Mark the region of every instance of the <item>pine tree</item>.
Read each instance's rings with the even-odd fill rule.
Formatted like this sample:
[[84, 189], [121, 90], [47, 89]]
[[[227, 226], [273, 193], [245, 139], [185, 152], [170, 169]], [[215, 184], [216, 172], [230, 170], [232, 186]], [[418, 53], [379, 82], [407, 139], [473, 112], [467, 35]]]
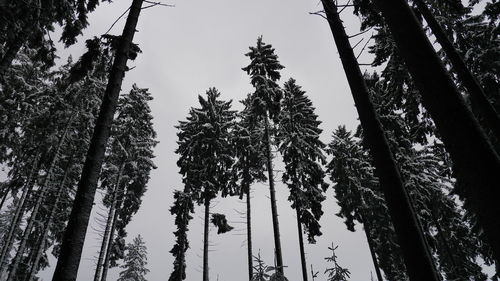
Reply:
[[147, 262], [147, 249], [143, 240], [139, 234], [133, 241], [133, 243], [129, 243], [126, 248], [127, 252], [124, 259], [124, 263], [121, 267], [125, 269], [119, 273], [118, 281], [146, 281], [145, 275], [150, 271], [146, 268]]
[[277, 83], [281, 76], [279, 71], [284, 68], [278, 61], [278, 56], [274, 53], [274, 49], [271, 44], [266, 44], [262, 41], [262, 37], [258, 37], [256, 47], [250, 47], [250, 52], [244, 55], [249, 57], [251, 61], [249, 65], [242, 69], [251, 77], [251, 83], [255, 89], [255, 92], [251, 94], [251, 113], [257, 118], [264, 121], [264, 140], [266, 147], [266, 166], [268, 173], [268, 179], [270, 190], [270, 195], [274, 237], [276, 260], [279, 273], [284, 276], [283, 271], [283, 262], [280, 237], [278, 214], [276, 203], [271, 147], [272, 145], [271, 126], [270, 121], [277, 121], [280, 109], [280, 101], [282, 97], [282, 93], [280, 88]]
[[284, 93], [279, 120], [278, 132], [276, 137], [279, 144], [278, 148], [283, 157], [286, 169], [283, 175], [283, 182], [288, 185], [290, 192], [289, 200], [292, 202], [292, 206], [296, 211], [299, 236], [299, 244], [302, 266], [303, 280], [307, 281], [307, 266], [302, 235], [302, 224], [305, 228], [304, 232], [308, 234], [309, 243], [315, 243], [315, 236], [321, 235], [319, 220], [323, 213], [321, 204], [325, 199], [324, 193], [328, 186], [324, 181], [325, 174], [321, 165], [327, 162], [323, 153], [324, 145], [319, 138], [322, 131], [319, 127], [320, 123], [317, 119], [312, 103], [301, 88], [296, 84], [295, 79], [291, 79], [284, 84]]
[[419, 222], [412, 205], [400, 174], [399, 168], [390, 149], [388, 141], [385, 135], [377, 113], [371, 100], [362, 74], [339, 15], [336, 4], [329, 0], [321, 0], [341, 59], [360, 119], [362, 127], [374, 161], [388, 207], [406, 263], [410, 278], [414, 280], [440, 280], [435, 267]]
[[342, 267], [338, 264], [337, 257], [335, 253], [335, 251], [338, 247], [339, 246], [334, 246], [332, 242], [332, 246], [327, 248], [332, 252], [331, 256], [325, 258], [326, 261], [333, 263], [333, 267], [325, 269], [325, 274], [329, 274], [328, 275], [327, 281], [347, 281], [350, 276], [350, 273], [348, 269]]
[[234, 124], [235, 112], [231, 110], [231, 101], [219, 100], [220, 94], [215, 88], [210, 88], [206, 93], [206, 98], [199, 96], [200, 108], [191, 108], [186, 121], [180, 121], [178, 127], [178, 148], [176, 152], [180, 157], [177, 163], [183, 176], [183, 181], [185, 189], [189, 190], [194, 199], [199, 205], [203, 204], [205, 208], [204, 225], [203, 281], [208, 281], [209, 277], [208, 266], [208, 248], [210, 203], [220, 191], [223, 197], [234, 193], [234, 189], [231, 183], [232, 175], [231, 168], [234, 162], [230, 131]]
[[249, 96], [242, 102], [245, 107], [238, 115], [238, 119], [232, 132], [233, 136], [233, 145], [236, 156], [236, 160], [233, 166], [233, 173], [239, 180], [239, 195], [240, 199], [246, 196], [246, 215], [247, 237], [247, 254], [249, 277], [251, 281], [253, 274], [253, 260], [252, 247], [251, 214], [251, 184], [257, 181], [264, 181], [267, 179], [264, 173], [266, 158], [265, 152], [266, 148], [264, 140], [264, 131], [263, 124], [258, 119], [254, 117], [251, 111], [251, 96]]

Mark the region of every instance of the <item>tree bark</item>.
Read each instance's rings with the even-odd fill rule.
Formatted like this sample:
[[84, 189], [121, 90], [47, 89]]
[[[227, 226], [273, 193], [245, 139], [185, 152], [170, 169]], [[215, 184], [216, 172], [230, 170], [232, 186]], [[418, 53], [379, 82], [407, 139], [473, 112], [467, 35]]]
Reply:
[[51, 188], [49, 183], [58, 159], [60, 152], [65, 141], [67, 132], [71, 126], [73, 118], [73, 114], [69, 119], [61, 136], [59, 140], [55, 151], [43, 183], [40, 185], [38, 197], [36, 201], [35, 205], [31, 213], [27, 224], [24, 231], [23, 236], [19, 245], [17, 251], [15, 258], [11, 266], [10, 272], [7, 281], [13, 281], [16, 275], [19, 265], [22, 261], [26, 245], [36, 221], [37, 221], [38, 212], [47, 194]]
[[100, 250], [98, 260], [94, 277], [94, 281], [99, 281], [101, 276], [101, 270], [103, 265], [105, 253], [110, 249], [107, 247], [109, 236], [110, 231], [116, 209], [117, 202], [118, 198], [119, 186], [124, 166], [124, 164], [122, 164], [119, 170], [119, 174], [118, 174], [114, 189], [113, 190], [113, 196], [112, 203], [109, 210], [106, 225]]
[[296, 206], [295, 210], [296, 210], [297, 223], [299, 240], [299, 244], [300, 254], [302, 269], [303, 281], [307, 281], [308, 279], [307, 265], [306, 263], [304, 245], [303, 240], [303, 236], [302, 225], [300, 221], [300, 216], [299, 211]]
[[4, 193], [0, 202], [0, 212], [1, 210], [2, 209], [8, 195], [9, 191], [6, 189], [4, 192]]
[[500, 197], [500, 159], [494, 150], [488, 139], [462, 97], [427, 37], [419, 22], [405, 0], [377, 0], [376, 3], [381, 11], [402, 56], [422, 96], [422, 102], [431, 115], [447, 149], [451, 156], [456, 174], [464, 189], [459, 192], [466, 200], [477, 215], [479, 224], [483, 228], [496, 260], [500, 263], [500, 221], [497, 216], [500, 212], [500, 205], [498, 201]]
[[25, 27], [18, 33], [14, 39], [7, 47], [7, 49], [3, 56], [0, 60], [0, 81], [1, 83], [7, 71], [10, 67], [17, 54], [23, 45], [26, 41], [33, 28], [31, 25]]
[[487, 98], [482, 88], [477, 80], [469, 70], [461, 56], [435, 18], [423, 0], [414, 0], [413, 2], [417, 5], [418, 9], [431, 29], [432, 33], [435, 35], [438, 42], [442, 47], [447, 57], [450, 61], [460, 80], [470, 95], [472, 100], [478, 107], [489, 127], [495, 136], [500, 136], [500, 117], [498, 113]]
[[383, 192], [403, 254], [409, 277], [413, 281], [436, 281], [441, 280], [436, 270], [419, 222], [404, 186], [399, 170], [389, 146], [377, 114], [371, 101], [367, 87], [355, 56], [334, 3], [330, 0], [322, 0], [323, 5], [347, 78], [359, 116], [365, 137], [369, 146], [380, 181], [380, 186]]
[[379, 265], [375, 251], [372, 238], [371, 237], [369, 224], [368, 224], [363, 215], [363, 221], [364, 229], [368, 244], [370, 252], [374, 266], [378, 281], [383, 281], [383, 279]]
[[209, 237], [209, 226], [210, 204], [210, 200], [207, 196], [205, 199], [204, 207], [205, 205], [204, 224], [204, 236], [203, 257], [203, 281], [209, 281], [209, 268], [208, 259]]
[[60, 255], [57, 264], [52, 280], [55, 281], [72, 281], [76, 280], [83, 246], [96, 191], [97, 184], [113, 119], [116, 108], [121, 87], [126, 68], [130, 46], [134, 36], [143, 0], [133, 0], [130, 10], [113, 64], [110, 74], [108, 84], [103, 99], [90, 144], [80, 180], [78, 186], [72, 210], [62, 242]]
[[65, 186], [68, 175], [72, 165], [70, 164], [66, 169], [64, 175], [57, 192], [56, 198], [54, 204], [51, 209], [50, 214], [43, 228], [43, 233], [40, 241], [38, 247], [37, 245], [36, 254], [34, 260], [29, 271], [28, 281], [32, 281], [34, 278], [38, 270], [38, 266], [45, 249], [45, 245], [49, 231], [50, 227], [52, 224], [57, 210], [57, 206], [59, 202], [62, 195], [62, 192]]
[[266, 164], [268, 172], [268, 179], [270, 191], [271, 208], [272, 214], [273, 228], [275, 247], [276, 259], [277, 271], [284, 277], [284, 272], [282, 256], [282, 252], [280, 238], [279, 222], [278, 218], [278, 214], [275, 195], [275, 191], [274, 180], [272, 159], [271, 146], [271, 142], [269, 130], [269, 122], [267, 112], [264, 119], [265, 123], [265, 135], [267, 160]]
[[247, 253], [248, 263], [249, 281], [251, 281], [251, 280], [253, 276], [253, 263], [252, 244], [251, 223], [251, 203], [250, 190], [250, 186], [247, 186], [246, 191], [246, 204], [247, 214], [246, 218], [247, 230]]
[[2, 280], [6, 272], [8, 265], [8, 259], [14, 243], [16, 230], [22, 222], [22, 218], [26, 207], [27, 196], [31, 193], [33, 187], [36, 180], [35, 174], [38, 173], [38, 163], [40, 155], [36, 155], [32, 168], [30, 172], [22, 194], [17, 206], [16, 211], [11, 221], [8, 232], [6, 238], [2, 247], [0, 258], [0, 280]]

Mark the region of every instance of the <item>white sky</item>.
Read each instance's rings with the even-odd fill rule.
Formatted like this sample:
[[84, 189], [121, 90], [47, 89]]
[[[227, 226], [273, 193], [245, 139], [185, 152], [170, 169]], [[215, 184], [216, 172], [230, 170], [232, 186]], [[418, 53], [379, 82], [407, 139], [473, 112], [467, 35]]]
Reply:
[[[290, 0], [215, 0], [209, 1], [185, 0], [172, 2], [176, 8], [156, 7], [142, 11], [135, 40], [143, 51], [135, 62], [128, 62], [134, 69], [126, 74], [123, 90], [128, 91], [132, 83], [149, 88], [154, 98], [151, 105], [159, 143], [155, 150], [157, 170], [153, 171], [141, 208], [128, 227], [128, 243], [139, 233], [143, 236], [149, 251], [148, 281], [167, 280], [172, 270], [173, 258], [169, 252], [174, 242], [174, 218], [169, 211], [172, 201], [173, 190], [183, 188], [176, 161], [176, 130], [174, 126], [186, 117], [190, 107], [198, 106], [197, 95], [202, 94], [210, 87], [215, 86], [221, 91], [223, 99], [233, 99], [234, 108], [241, 109], [238, 101], [252, 91], [248, 76], [240, 69], [250, 62], [244, 55], [250, 45], [254, 45], [258, 36], [262, 35], [265, 42], [273, 45], [281, 63], [286, 67], [282, 72], [281, 84], [293, 76], [312, 99], [322, 124], [324, 142], [329, 142], [332, 132], [338, 125], [346, 124], [349, 129], [355, 129], [357, 116], [333, 39], [326, 21], [308, 13], [322, 9], [318, 1]], [[368, 281], [373, 267], [362, 228], [355, 233], [348, 232], [341, 219], [334, 215], [339, 211], [330, 188], [323, 208], [325, 213], [321, 221], [323, 234], [315, 245], [306, 245], [307, 260], [320, 274], [318, 280], [325, 280], [322, 274], [327, 265], [323, 258], [330, 254], [327, 248], [332, 242], [339, 246], [337, 253], [341, 265], [350, 269], [352, 281]], [[212, 245], [209, 259], [211, 280], [243, 280], [247, 278], [246, 249], [244, 224], [234, 223], [235, 231], [218, 236], [214, 230], [210, 235]], [[295, 212], [287, 201], [288, 191], [277, 174], [277, 195], [284, 263], [288, 266], [284, 271], [289, 281], [300, 281], [301, 276]], [[273, 242], [268, 186], [258, 184], [253, 186], [253, 220], [254, 254], [259, 251], [268, 264], [273, 262]], [[77, 45], [67, 50], [59, 49], [62, 59], [71, 53], [75, 59], [83, 53], [84, 39], [104, 33], [115, 19], [130, 5], [131, 0], [123, 0], [108, 4], [104, 3], [88, 18], [91, 24]], [[197, 207], [188, 235], [191, 247], [187, 253], [187, 280], [200, 280], [202, 264], [202, 208]], [[94, 230], [89, 227], [78, 279], [82, 281], [93, 280], [96, 253], [100, 245]], [[227, 214], [231, 221], [243, 221], [235, 210], [244, 211], [246, 206], [236, 198], [217, 199], [214, 211]], [[359, 22], [347, 9], [342, 15], [351, 34], [358, 31]], [[54, 263], [52, 259], [52, 267], [42, 273], [43, 280], [51, 280]], [[116, 280], [120, 269], [111, 269], [108, 280]], [[124, 19], [116, 25], [111, 33], [120, 35]], [[369, 62], [369, 58], [361, 56], [360, 63]], [[277, 158], [275, 164], [278, 169], [282, 166]], [[97, 228], [97, 223], [92, 218], [92, 227]]]

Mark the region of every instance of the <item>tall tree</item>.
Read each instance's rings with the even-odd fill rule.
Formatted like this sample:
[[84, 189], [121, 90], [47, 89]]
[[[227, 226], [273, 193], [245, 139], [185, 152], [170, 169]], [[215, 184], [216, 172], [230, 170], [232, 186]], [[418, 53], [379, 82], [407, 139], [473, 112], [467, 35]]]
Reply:
[[407, 193], [396, 162], [391, 151], [378, 116], [369, 95], [368, 90], [346, 33], [334, 2], [329, 0], [322, 0], [323, 5], [347, 78], [357, 109], [366, 139], [370, 149], [381, 184], [388, 207], [398, 238], [409, 274], [411, 280], [439, 280], [440, 278], [435, 267], [419, 222]]
[[117, 103], [125, 71], [131, 45], [134, 35], [142, 5], [143, 0], [133, 0], [123, 33], [120, 39], [116, 54], [110, 74], [108, 83], [92, 137], [75, 198], [74, 204], [61, 247], [61, 251], [52, 281], [67, 280], [76, 280], [80, 259], [89, 219], [92, 208], [100, 171]]
[[253, 276], [252, 232], [251, 227], [251, 184], [257, 181], [264, 181], [267, 179], [264, 173], [266, 162], [264, 135], [264, 130], [262, 122], [255, 118], [251, 111], [251, 95], [241, 102], [245, 107], [238, 115], [238, 120], [233, 130], [233, 143], [236, 159], [234, 166], [233, 165], [234, 175], [239, 179], [239, 195], [240, 199], [246, 196], [246, 216], [247, 238], [247, 257], [248, 261], [249, 281]]
[[203, 204], [205, 209], [204, 220], [203, 275], [203, 281], [209, 281], [208, 258], [210, 204], [220, 191], [223, 197], [233, 193], [233, 187], [231, 183], [232, 175], [231, 168], [234, 162], [230, 131], [234, 124], [235, 112], [231, 110], [231, 101], [219, 100], [220, 94], [215, 88], [210, 88], [206, 93], [206, 98], [199, 96], [200, 108], [191, 108], [186, 121], [180, 121], [178, 127], [178, 148], [176, 152], [180, 157], [177, 163], [183, 176], [183, 182], [185, 186], [199, 205]]
[[460, 192], [466, 202], [475, 212], [492, 248], [496, 261], [500, 260], [500, 231], [500, 222], [494, 214], [500, 213], [500, 207], [496, 202], [500, 196], [500, 191], [498, 187], [500, 164], [500, 158], [494, 150], [488, 139], [471, 112], [467, 107], [460, 93], [452, 80], [407, 2], [403, 0], [395, 0], [391, 1], [375, 1], [386, 23], [390, 30], [396, 44], [422, 96], [422, 101], [432, 117], [447, 149], [453, 161], [457, 178], [461, 183], [462, 188]]
[[147, 262], [147, 249], [145, 244], [140, 235], [136, 236], [133, 241], [126, 246], [127, 253], [124, 259], [124, 263], [121, 267], [125, 269], [119, 274], [118, 281], [146, 281], [145, 275], [150, 271], [146, 268]]
[[251, 83], [254, 87], [255, 91], [251, 96], [251, 105], [253, 114], [264, 121], [264, 127], [266, 150], [266, 165], [268, 173], [268, 180], [269, 184], [275, 248], [276, 260], [279, 273], [284, 276], [283, 263], [280, 236], [278, 214], [276, 203], [273, 169], [272, 158], [273, 158], [271, 148], [272, 144], [271, 127], [271, 120], [276, 122], [279, 114], [280, 106], [280, 101], [282, 97], [282, 93], [279, 86], [276, 82], [280, 79], [281, 75], [279, 71], [284, 68], [278, 61], [278, 57], [274, 52], [272, 45], [264, 43], [262, 37], [258, 37], [256, 47], [250, 47], [250, 52], [244, 55], [249, 57], [251, 61], [249, 65], [243, 68], [251, 78]]
[[299, 239], [299, 246], [302, 265], [303, 281], [307, 280], [308, 273], [302, 234], [302, 224], [305, 228], [304, 232], [308, 234], [309, 243], [315, 243], [315, 236], [322, 235], [319, 222], [323, 212], [320, 204], [327, 198], [323, 195], [328, 186], [324, 181], [325, 174], [321, 165], [327, 162], [322, 150], [325, 146], [319, 138], [322, 131], [319, 126], [322, 121], [318, 121], [312, 103], [300, 86], [292, 78], [284, 84], [284, 95], [282, 102], [278, 130], [276, 138], [279, 144], [278, 148], [283, 157], [285, 168], [283, 175], [283, 181], [290, 189], [289, 199], [292, 203], [292, 207], [296, 210]]

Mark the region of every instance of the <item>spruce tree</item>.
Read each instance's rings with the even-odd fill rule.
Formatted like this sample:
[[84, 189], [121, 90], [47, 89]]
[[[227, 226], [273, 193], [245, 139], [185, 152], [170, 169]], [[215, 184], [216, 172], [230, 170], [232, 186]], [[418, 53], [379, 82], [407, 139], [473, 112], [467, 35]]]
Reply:
[[145, 277], [150, 270], [146, 268], [147, 264], [147, 249], [145, 244], [140, 235], [136, 236], [133, 241], [126, 246], [127, 255], [126, 253], [124, 260], [124, 264], [120, 267], [125, 269], [119, 273], [118, 281], [144, 281], [148, 280]]
[[285, 171], [283, 175], [283, 181], [290, 189], [289, 199], [292, 203], [292, 208], [296, 209], [300, 253], [302, 265], [303, 280], [306, 281], [308, 276], [302, 233], [302, 226], [306, 227], [304, 231], [308, 236], [309, 243], [315, 243], [315, 236], [322, 235], [321, 228], [319, 221], [323, 213], [321, 205], [325, 198], [323, 194], [328, 186], [324, 181], [325, 174], [321, 165], [326, 162], [323, 152], [324, 145], [319, 138], [322, 131], [319, 127], [320, 123], [317, 119], [312, 103], [301, 88], [296, 84], [295, 79], [291, 79], [284, 84], [284, 95], [282, 102], [277, 135], [277, 139], [279, 144], [278, 148], [283, 157], [285, 165]]
[[272, 158], [272, 153], [271, 148], [272, 144], [271, 127], [271, 121], [276, 122], [278, 118], [280, 109], [280, 101], [282, 97], [282, 92], [279, 86], [276, 82], [280, 79], [281, 75], [279, 71], [284, 68], [278, 61], [278, 57], [274, 52], [272, 45], [264, 43], [262, 37], [258, 37], [256, 47], [250, 47], [250, 52], [244, 55], [249, 57], [251, 61], [249, 65], [242, 69], [251, 77], [251, 83], [255, 89], [255, 92], [251, 94], [251, 110], [253, 115], [264, 122], [264, 141], [266, 145], [266, 166], [268, 173], [268, 179], [270, 191], [270, 195], [274, 237], [276, 261], [279, 273], [283, 276], [283, 262], [280, 237], [278, 214], [276, 203]]
[[176, 152], [180, 157], [177, 163], [183, 176], [183, 183], [198, 204], [205, 206], [204, 226], [203, 280], [208, 281], [209, 277], [208, 266], [208, 257], [210, 204], [220, 191], [223, 197], [233, 193], [234, 189], [231, 183], [232, 175], [231, 168], [234, 161], [234, 153], [232, 148], [230, 130], [234, 126], [235, 112], [231, 110], [231, 101], [220, 100], [220, 93], [214, 88], [210, 88], [206, 93], [206, 99], [200, 95], [198, 99], [200, 104], [200, 108], [191, 108], [186, 121], [180, 121], [178, 127], [178, 148]]

